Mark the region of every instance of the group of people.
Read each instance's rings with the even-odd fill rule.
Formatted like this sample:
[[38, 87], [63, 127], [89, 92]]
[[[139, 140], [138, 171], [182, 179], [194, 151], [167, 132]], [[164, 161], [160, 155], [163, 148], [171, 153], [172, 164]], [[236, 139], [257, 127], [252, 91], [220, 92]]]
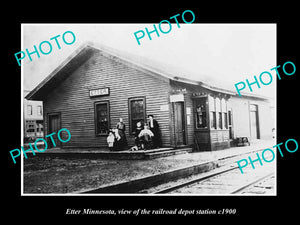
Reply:
[[[154, 119], [153, 115], [148, 115], [149, 122], [144, 124], [140, 121], [137, 122], [135, 130], [134, 129], [135, 146], [132, 147], [131, 150], [144, 150], [148, 149], [157, 148], [161, 146], [161, 142], [160, 133], [158, 122]], [[117, 124], [115, 129], [111, 129], [107, 138], [107, 142], [108, 144], [109, 150], [116, 151], [121, 150], [128, 149], [128, 145], [125, 133], [125, 125], [121, 117]]]
[[125, 125], [122, 118], [120, 118], [118, 123], [117, 124], [115, 129], [111, 129], [109, 130], [109, 134], [107, 138], [107, 142], [108, 144], [109, 150], [113, 151], [114, 150], [122, 150], [127, 148], [128, 146], [128, 145], [125, 133]]

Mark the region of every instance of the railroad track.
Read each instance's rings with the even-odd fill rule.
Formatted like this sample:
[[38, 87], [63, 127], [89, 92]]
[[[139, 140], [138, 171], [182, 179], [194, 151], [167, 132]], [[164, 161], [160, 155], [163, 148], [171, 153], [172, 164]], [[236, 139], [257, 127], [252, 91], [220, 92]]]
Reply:
[[188, 181], [180, 183], [170, 187], [165, 188], [159, 191], [153, 192], [156, 194], [158, 194], [169, 193], [179, 189], [187, 186], [190, 185], [201, 182], [218, 175], [229, 172], [230, 171], [237, 169], [239, 167], [233, 167], [225, 169], [224, 169], [220, 171], [215, 171], [207, 173], [206, 174]]
[[[245, 158], [247, 156], [253, 154], [253, 152], [249, 152], [247, 153], [226, 157], [200, 164], [164, 173], [133, 180], [85, 191], [80, 193], [125, 193], [148, 194], [171, 194], [175, 193], [184, 194], [188, 193], [197, 194], [238, 194], [239, 189], [248, 186], [261, 178], [261, 172], [265, 173], [265, 169], [270, 167], [271, 163], [267, 165], [261, 166], [258, 164], [257, 169], [253, 170], [250, 165], [242, 170], [244, 173], [242, 175], [236, 162], [241, 159], [241, 157]], [[241, 182], [239, 181], [252, 176], [251, 181]], [[255, 175], [259, 174], [259, 177], [252, 177], [253, 174]], [[274, 162], [273, 164], [272, 171], [274, 173]], [[230, 186], [230, 190], [226, 190], [228, 186]], [[262, 151], [261, 149], [254, 152]], [[233, 187], [232, 183], [236, 184]], [[205, 190], [205, 185], [208, 186]]]
[[272, 172], [254, 181], [239, 188], [232, 192], [230, 193], [233, 194], [237, 194], [244, 193], [242, 192], [248, 189], [248, 188], [253, 186], [258, 183], [274, 175], [274, 172]]
[[148, 191], [153, 194], [241, 194], [244, 190], [273, 175], [274, 175], [274, 167], [270, 166], [263, 167], [256, 170], [251, 169], [253, 168], [248, 168], [248, 170], [244, 170], [244, 174], [241, 174], [238, 166], [233, 164], [224, 168], [216, 169], [207, 173], [196, 176], [192, 178], [184, 179], [174, 182], [172, 184], [160, 186]]

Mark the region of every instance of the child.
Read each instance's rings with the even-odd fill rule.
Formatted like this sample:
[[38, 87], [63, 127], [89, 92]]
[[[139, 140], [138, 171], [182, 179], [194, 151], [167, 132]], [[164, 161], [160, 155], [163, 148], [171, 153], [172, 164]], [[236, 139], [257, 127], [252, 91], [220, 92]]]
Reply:
[[151, 148], [152, 143], [152, 139], [151, 139], [154, 135], [151, 130], [149, 130], [147, 125], [144, 125], [144, 129], [142, 130], [141, 131], [138, 136], [140, 139], [142, 143], [142, 149], [146, 149]]
[[112, 151], [114, 147], [115, 137], [112, 131], [109, 131], [109, 136], [108, 134], [107, 140], [108, 146], [110, 151]]
[[139, 122], [141, 121], [137, 122], [135, 131], [134, 136], [135, 134], [135, 144], [138, 148], [142, 147], [139, 145], [141, 144], [140, 141], [139, 135], [142, 129], [141, 122]]

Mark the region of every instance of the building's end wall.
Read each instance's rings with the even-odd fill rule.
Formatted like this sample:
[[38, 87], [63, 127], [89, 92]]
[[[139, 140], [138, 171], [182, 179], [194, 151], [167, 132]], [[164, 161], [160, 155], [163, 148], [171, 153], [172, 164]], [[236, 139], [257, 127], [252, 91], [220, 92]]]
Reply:
[[[146, 116], [150, 114], [154, 115], [159, 124], [162, 136], [162, 144], [166, 146], [170, 145], [170, 135], [169, 118], [168, 101], [169, 83], [163, 80], [158, 79], [152, 75], [130, 66], [104, 55], [97, 53], [76, 70], [65, 80], [58, 85], [46, 96], [44, 101], [45, 131], [47, 134], [48, 130], [47, 117], [48, 113], [60, 113], [61, 117], [61, 128], [66, 128], [71, 132], [72, 136], [71, 140], [67, 143], [63, 143], [63, 147], [107, 147], [107, 135], [99, 136], [95, 136], [95, 117], [94, 108], [95, 102], [109, 101], [109, 109], [110, 127], [115, 128], [119, 118], [123, 118], [123, 120], [126, 125], [126, 135], [129, 145], [134, 145], [134, 136], [129, 133], [129, 112], [128, 99], [136, 97], [145, 97], [146, 103]], [[110, 90], [109, 96], [90, 97], [88, 90], [106, 87]]]
[[258, 105], [258, 115], [259, 133], [260, 139], [269, 139], [273, 137], [272, 129], [275, 128], [276, 121], [272, 115], [275, 113], [271, 111], [276, 109], [275, 108], [271, 108], [270, 103], [266, 101], [249, 99], [250, 98], [232, 97], [229, 101], [232, 111], [233, 123], [233, 128], [234, 138], [241, 136], [250, 137], [251, 139], [250, 112], [250, 104]]

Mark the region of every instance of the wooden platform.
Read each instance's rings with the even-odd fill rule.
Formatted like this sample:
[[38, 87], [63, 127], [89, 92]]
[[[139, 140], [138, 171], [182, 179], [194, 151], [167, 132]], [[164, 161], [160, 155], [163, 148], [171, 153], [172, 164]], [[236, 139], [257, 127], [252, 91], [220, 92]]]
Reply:
[[58, 148], [48, 149], [44, 152], [41, 153], [37, 152], [35, 156], [30, 152], [26, 153], [28, 157], [48, 157], [71, 158], [87, 158], [110, 159], [125, 159], [144, 160], [157, 158], [170, 156], [172, 155], [183, 154], [192, 152], [192, 148], [185, 147], [187, 148], [181, 148], [177, 149], [171, 148], [160, 148], [148, 150], [144, 150], [132, 151], [128, 150], [120, 151], [110, 151], [106, 150], [88, 149], [90, 150], [84, 149], [60, 149]]

